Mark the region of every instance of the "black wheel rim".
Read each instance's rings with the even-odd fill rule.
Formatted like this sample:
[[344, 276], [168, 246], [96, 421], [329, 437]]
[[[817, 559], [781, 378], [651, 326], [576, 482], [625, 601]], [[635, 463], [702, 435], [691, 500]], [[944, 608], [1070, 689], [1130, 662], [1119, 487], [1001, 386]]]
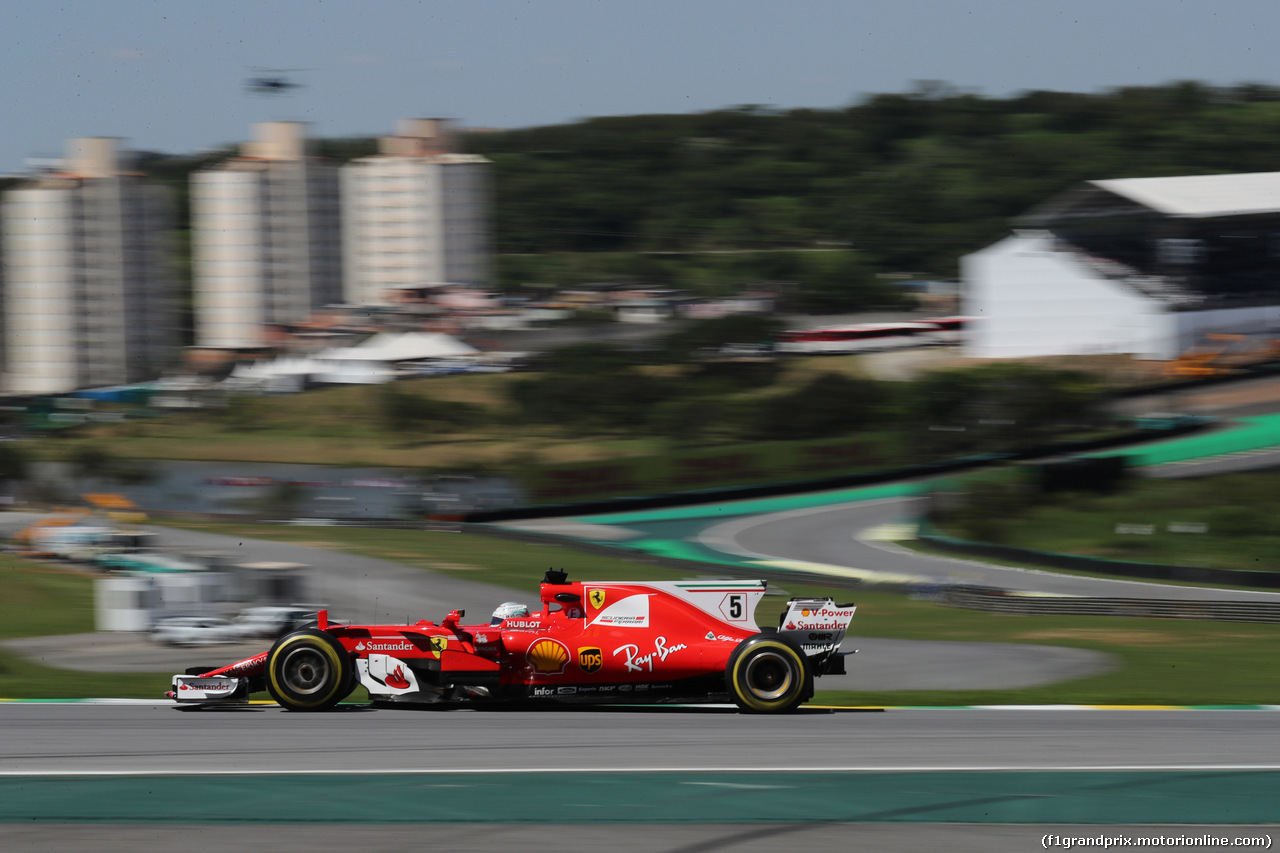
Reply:
[[324, 689], [329, 680], [331, 663], [327, 657], [317, 649], [304, 647], [291, 650], [286, 655], [281, 667], [281, 681], [288, 690], [299, 695], [311, 695]]
[[753, 696], [763, 701], [775, 701], [785, 696], [791, 688], [794, 678], [791, 663], [780, 653], [771, 650], [767, 650], [758, 654], [747, 662], [744, 678], [747, 687]]

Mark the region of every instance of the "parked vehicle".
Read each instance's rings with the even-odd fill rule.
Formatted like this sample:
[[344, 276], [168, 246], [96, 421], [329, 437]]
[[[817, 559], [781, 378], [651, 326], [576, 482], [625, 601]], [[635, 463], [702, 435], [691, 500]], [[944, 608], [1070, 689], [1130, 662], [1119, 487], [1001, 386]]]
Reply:
[[243, 638], [232, 622], [224, 618], [203, 616], [180, 616], [161, 619], [153, 627], [150, 634], [152, 641], [172, 645], [199, 645], [234, 642]]
[[239, 636], [246, 638], [259, 637], [278, 637], [317, 618], [317, 609], [288, 606], [261, 606], [244, 609], [235, 617], [234, 624]]

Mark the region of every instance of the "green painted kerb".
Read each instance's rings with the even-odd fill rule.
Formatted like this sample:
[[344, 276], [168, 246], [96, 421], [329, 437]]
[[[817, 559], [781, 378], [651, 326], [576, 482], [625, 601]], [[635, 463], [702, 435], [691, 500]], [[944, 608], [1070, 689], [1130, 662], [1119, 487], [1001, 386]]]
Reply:
[[919, 483], [895, 483], [881, 486], [855, 488], [846, 490], [796, 494], [765, 498], [740, 500], [730, 503], [683, 506], [663, 509], [615, 513], [576, 517], [572, 520], [602, 524], [620, 524], [677, 519], [704, 518], [714, 519], [813, 507], [839, 503], [915, 495], [925, 490]]
[[1280, 822], [1280, 771], [1205, 771], [1079, 772], [718, 772], [381, 774], [250, 776], [0, 777], [0, 822], [230, 823], [472, 823], [797, 822], [802, 821], [1116, 824], [1120, 823], [1259, 824]]

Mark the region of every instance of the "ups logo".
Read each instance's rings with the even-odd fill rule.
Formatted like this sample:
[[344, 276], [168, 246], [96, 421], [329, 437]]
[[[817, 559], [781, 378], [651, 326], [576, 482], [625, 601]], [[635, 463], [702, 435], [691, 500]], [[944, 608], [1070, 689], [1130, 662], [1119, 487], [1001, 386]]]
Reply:
[[594, 647], [578, 648], [578, 665], [583, 672], [592, 673], [601, 669], [603, 662], [603, 658], [601, 649]]

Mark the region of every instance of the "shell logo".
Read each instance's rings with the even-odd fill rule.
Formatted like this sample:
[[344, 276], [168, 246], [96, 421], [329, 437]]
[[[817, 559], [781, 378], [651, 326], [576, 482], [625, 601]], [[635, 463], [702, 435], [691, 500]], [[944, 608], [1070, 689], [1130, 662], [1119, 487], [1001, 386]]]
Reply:
[[545, 638], [537, 641], [531, 646], [526, 657], [538, 674], [558, 674], [562, 672], [570, 657], [568, 649], [560, 642], [549, 638]]
[[807, 608], [802, 610], [802, 616], [804, 617], [808, 617], [811, 615], [811, 611]]

